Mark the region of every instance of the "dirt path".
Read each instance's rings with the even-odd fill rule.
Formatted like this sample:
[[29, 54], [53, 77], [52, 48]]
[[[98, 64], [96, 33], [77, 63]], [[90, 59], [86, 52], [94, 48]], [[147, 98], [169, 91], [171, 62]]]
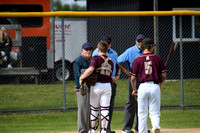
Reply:
[[[200, 128], [193, 128], [189, 129], [187, 128], [185, 129], [161, 129], [161, 133], [200, 133]], [[121, 133], [121, 130], [115, 130], [116, 133]], [[64, 133], [78, 133], [76, 132], [61, 132]]]
[[190, 129], [163, 129], [162, 128], [161, 133], [200, 133], [200, 128], [194, 128]]

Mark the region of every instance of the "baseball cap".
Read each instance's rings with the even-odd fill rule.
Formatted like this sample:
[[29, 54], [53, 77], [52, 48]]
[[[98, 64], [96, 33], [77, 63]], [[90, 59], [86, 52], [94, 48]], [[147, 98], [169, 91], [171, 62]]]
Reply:
[[111, 36], [107, 35], [105, 35], [102, 37], [102, 41], [105, 41], [109, 43], [113, 41], [112, 40]]
[[153, 44], [154, 44], [154, 41], [153, 40], [149, 38], [145, 38], [142, 42], [142, 45]]
[[143, 40], [144, 39], [144, 35], [143, 34], [139, 34], [136, 38], [137, 42], [139, 40]]
[[87, 42], [82, 45], [82, 49], [92, 48], [93, 49], [92, 45], [89, 43]]

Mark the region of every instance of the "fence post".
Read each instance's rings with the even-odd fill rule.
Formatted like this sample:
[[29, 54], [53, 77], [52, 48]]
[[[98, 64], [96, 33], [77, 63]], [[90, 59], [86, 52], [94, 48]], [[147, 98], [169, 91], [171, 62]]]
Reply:
[[65, 92], [66, 94], [65, 87], [66, 89], [65, 84], [65, 43], [64, 30], [65, 30], [64, 27], [64, 17], [62, 17], [62, 69], [63, 83], [63, 109], [65, 112], [66, 106], [66, 95]]
[[180, 72], [181, 86], [181, 108], [183, 111], [184, 107], [184, 95], [183, 80], [183, 48], [182, 43], [183, 45], [182, 40], [182, 16], [179, 16], [179, 24], [180, 34], [179, 32], [180, 36]]
[[[155, 54], [158, 55], [159, 55], [159, 25], [158, 21], [159, 17], [158, 16], [154, 16], [154, 43], [156, 44], [155, 49]], [[154, 6], [153, 4], [154, 11], [158, 11], [158, 0], [154, 0]]]

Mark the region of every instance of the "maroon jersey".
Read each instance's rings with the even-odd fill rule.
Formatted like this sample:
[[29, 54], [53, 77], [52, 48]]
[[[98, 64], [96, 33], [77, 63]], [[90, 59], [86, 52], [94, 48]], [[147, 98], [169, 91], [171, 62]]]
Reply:
[[158, 83], [162, 82], [162, 78], [161, 76], [162, 72], [166, 72], [166, 68], [164, 63], [160, 57], [154, 54], [150, 53], [140, 55], [138, 58], [136, 58], [132, 64], [131, 72], [132, 72], [134, 76], [137, 76], [138, 74], [138, 81], [139, 83], [143, 83], [149, 81], [154, 81], [154, 83]]
[[101, 56], [94, 56], [91, 61], [90, 66], [94, 67], [97, 72], [98, 75], [97, 82], [105, 83], [109, 83], [112, 82], [112, 79], [113, 65], [114, 67], [113, 63], [109, 57], [105, 55]]

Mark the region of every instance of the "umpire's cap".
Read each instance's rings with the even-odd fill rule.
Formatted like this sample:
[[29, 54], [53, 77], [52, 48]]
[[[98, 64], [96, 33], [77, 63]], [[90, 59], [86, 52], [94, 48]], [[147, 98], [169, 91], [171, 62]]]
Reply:
[[143, 40], [145, 38], [143, 34], [139, 34], [136, 38], [136, 41]]
[[104, 41], [106, 41], [109, 45], [112, 41], [112, 40], [111, 36], [108, 35], [104, 35], [101, 40]]

